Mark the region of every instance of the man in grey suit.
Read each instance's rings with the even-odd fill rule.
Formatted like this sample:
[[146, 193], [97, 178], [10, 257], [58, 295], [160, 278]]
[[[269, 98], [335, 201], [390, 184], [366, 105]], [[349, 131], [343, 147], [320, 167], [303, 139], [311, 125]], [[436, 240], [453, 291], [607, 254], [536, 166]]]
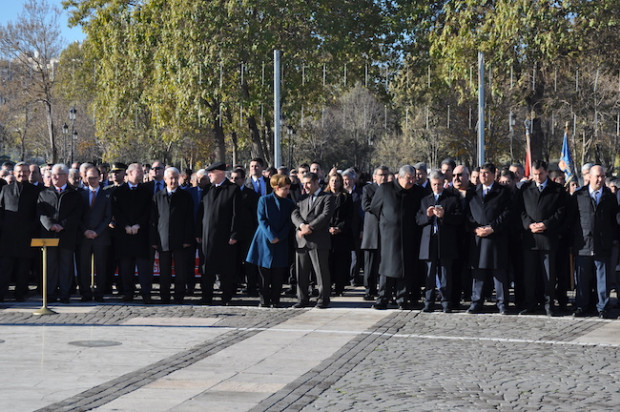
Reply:
[[329, 231], [329, 223], [334, 212], [334, 197], [320, 189], [318, 174], [312, 173], [307, 173], [302, 180], [303, 185], [308, 195], [298, 203], [298, 208], [292, 213], [292, 221], [297, 230], [296, 235], [297, 246], [296, 255], [298, 301], [293, 307], [302, 308], [309, 305], [309, 299], [308, 288], [310, 280], [311, 266], [316, 274], [319, 292], [316, 308], [325, 308], [329, 306], [330, 299], [331, 281], [328, 264], [329, 252], [331, 245], [331, 239]]
[[88, 188], [80, 192], [84, 213], [80, 226], [81, 239], [79, 251], [80, 251], [79, 284], [82, 302], [92, 301], [93, 295], [91, 288], [91, 255], [94, 254], [96, 288], [94, 292], [94, 297], [97, 302], [103, 302], [106, 287], [108, 250], [110, 245], [110, 236], [108, 226], [112, 217], [112, 209], [108, 191], [104, 191], [100, 184], [100, 172], [96, 167], [92, 166], [84, 172], [88, 183]]

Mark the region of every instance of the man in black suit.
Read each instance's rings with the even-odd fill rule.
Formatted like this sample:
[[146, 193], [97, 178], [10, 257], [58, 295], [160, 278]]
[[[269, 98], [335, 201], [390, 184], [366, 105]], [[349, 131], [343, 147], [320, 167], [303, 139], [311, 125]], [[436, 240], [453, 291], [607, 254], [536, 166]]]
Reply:
[[[93, 298], [93, 291], [91, 291], [91, 270], [95, 270], [96, 287], [94, 291], [94, 297], [97, 302], [103, 302], [106, 286], [108, 251], [110, 244], [110, 230], [108, 226], [112, 217], [112, 209], [109, 195], [111, 191], [105, 191], [101, 185], [99, 170], [93, 166], [86, 170], [85, 174], [88, 185], [87, 189], [80, 192], [84, 212], [80, 227], [81, 240], [79, 250], [80, 255], [79, 280], [79, 287], [83, 302], [90, 302]], [[91, 268], [91, 255], [94, 255], [95, 268]]]
[[240, 229], [238, 238], [239, 256], [239, 260], [237, 272], [239, 276], [238, 281], [241, 283], [246, 283], [246, 292], [249, 297], [258, 297], [258, 268], [253, 264], [246, 261], [247, 254], [255, 232], [258, 225], [257, 216], [257, 209], [258, 201], [261, 195], [244, 185], [245, 179], [245, 170], [240, 168], [233, 171], [230, 178], [231, 182], [239, 186], [241, 203], [240, 214]]
[[432, 312], [434, 308], [436, 279], [438, 279], [438, 285], [441, 296], [443, 312], [448, 314], [451, 310], [450, 305], [452, 282], [452, 267], [453, 261], [458, 255], [458, 231], [463, 220], [459, 198], [450, 192], [444, 190], [445, 176], [439, 171], [433, 171], [430, 175], [429, 183], [432, 193], [422, 198], [419, 210], [416, 217], [417, 224], [422, 227], [422, 231], [419, 252], [419, 259], [425, 263], [426, 269], [425, 292], [425, 301], [423, 312]]
[[618, 238], [618, 226], [620, 222], [620, 211], [615, 195], [604, 185], [605, 179], [605, 173], [602, 167], [594, 164], [589, 171], [588, 184], [576, 191], [571, 198], [570, 215], [568, 223], [573, 226], [573, 245], [575, 252], [576, 306], [575, 317], [581, 317], [586, 315], [590, 301], [590, 297], [593, 280], [595, 281], [598, 300], [596, 307], [600, 318], [606, 318], [609, 304], [609, 285], [615, 270], [615, 264], [611, 262], [613, 242]]
[[417, 162], [414, 166], [416, 170], [416, 184], [424, 189], [425, 194], [432, 194], [432, 189], [428, 177], [428, 171], [426, 163], [422, 162]]
[[211, 184], [204, 195], [198, 211], [199, 221], [197, 227], [197, 240], [201, 245], [205, 257], [204, 272], [201, 283], [203, 304], [212, 304], [213, 288], [216, 275], [219, 275], [222, 304], [229, 305], [234, 293], [234, 284], [238, 258], [239, 217], [241, 204], [239, 187], [231, 183], [226, 177], [226, 163], [218, 162], [209, 166], [207, 170]]
[[420, 201], [423, 196], [423, 189], [415, 185], [416, 177], [416, 169], [410, 165], [403, 165], [400, 169], [398, 174], [394, 180], [381, 185], [373, 197], [369, 211], [379, 219], [381, 260], [379, 268], [380, 280], [377, 300], [373, 308], [380, 310], [385, 309], [395, 293], [398, 306], [402, 310], [407, 309], [410, 290], [418, 268], [419, 231], [416, 222], [416, 214], [420, 207]]
[[61, 303], [69, 303], [74, 270], [73, 263], [73, 254], [76, 248], [79, 226], [83, 212], [83, 208], [79, 191], [68, 184], [68, 176], [69, 170], [65, 164], [55, 164], [51, 170], [52, 186], [40, 192], [38, 199], [38, 215], [42, 227], [41, 238], [60, 238], [58, 247], [49, 248], [47, 252], [48, 294], [49, 300], [53, 303], [59, 296]]
[[28, 290], [28, 272], [36, 253], [36, 249], [30, 247], [31, 238], [37, 237], [40, 231], [37, 216], [37, 200], [40, 189], [28, 182], [30, 171], [28, 163], [20, 162], [14, 166], [13, 173], [16, 179], [15, 183], [4, 186], [0, 192], [0, 255], [2, 259], [2, 267], [0, 273], [0, 303], [4, 299], [11, 277], [15, 277], [15, 300], [20, 302], [25, 300]]
[[508, 291], [507, 273], [506, 269], [508, 240], [507, 233], [510, 215], [511, 195], [508, 189], [494, 182], [496, 169], [492, 163], [485, 163], [480, 168], [480, 179], [481, 183], [471, 195], [468, 200], [466, 217], [469, 230], [474, 233], [470, 250], [470, 264], [473, 270], [472, 301], [467, 313], [479, 313], [483, 310], [484, 294], [484, 287], [489, 278], [493, 277], [496, 294], [497, 306], [500, 314], [507, 315]]
[[523, 231], [522, 245], [524, 252], [523, 281], [526, 308], [519, 314], [531, 314], [536, 312], [537, 304], [536, 296], [537, 280], [537, 273], [542, 274], [544, 289], [543, 293], [546, 315], [554, 316], [554, 294], [556, 278], [556, 254], [559, 243], [560, 230], [565, 218], [568, 199], [564, 187], [548, 178], [548, 170], [546, 162], [537, 159], [532, 164], [532, 180], [523, 184], [517, 198], [517, 209], [519, 213]]
[[331, 236], [329, 230], [330, 221], [334, 212], [335, 199], [332, 195], [320, 189], [319, 177], [314, 173], [308, 173], [301, 180], [308, 195], [298, 203], [298, 208], [293, 211], [292, 218], [293, 225], [297, 229], [296, 236], [297, 247], [296, 252], [297, 285], [298, 301], [293, 307], [302, 308], [309, 305], [309, 294], [308, 289], [310, 281], [311, 269], [313, 269], [316, 275], [319, 295], [317, 299], [316, 308], [328, 308], [330, 301], [331, 279], [329, 268], [329, 252], [331, 245]]
[[376, 216], [370, 213], [370, 206], [373, 198], [379, 186], [387, 181], [389, 170], [387, 166], [380, 166], [374, 170], [373, 177], [373, 184], [364, 185], [362, 199], [362, 207], [365, 213], [363, 227], [363, 235], [360, 247], [364, 254], [364, 278], [365, 294], [363, 299], [368, 301], [373, 300], [377, 293], [377, 285], [379, 273], [380, 251], [379, 222]]
[[263, 159], [259, 158], [255, 158], [250, 161], [250, 175], [245, 182], [245, 187], [252, 190], [261, 196], [263, 196], [272, 192], [272, 189], [270, 185], [268, 180], [263, 176], [264, 164]]
[[190, 193], [179, 188], [179, 170], [170, 166], [164, 173], [164, 180], [166, 184], [166, 189], [162, 190], [155, 195], [152, 203], [150, 223], [150, 243], [153, 249], [157, 250], [159, 254], [160, 274], [160, 293], [161, 303], [165, 304], [170, 303], [170, 289], [172, 274], [172, 259], [175, 263], [174, 302], [180, 304], [184, 301], [187, 272], [189, 271], [187, 254], [191, 254], [194, 236], [194, 228], [193, 203]]
[[127, 173], [127, 183], [117, 188], [112, 195], [112, 213], [115, 220], [116, 230], [116, 251], [119, 262], [119, 269], [121, 280], [123, 284], [123, 302], [132, 302], [135, 288], [134, 273], [134, 268], [138, 266], [139, 282], [141, 287], [140, 292], [144, 303], [152, 303], [151, 296], [153, 267], [149, 257], [149, 218], [153, 193], [142, 183], [143, 175], [141, 164], [133, 163], [128, 166]]

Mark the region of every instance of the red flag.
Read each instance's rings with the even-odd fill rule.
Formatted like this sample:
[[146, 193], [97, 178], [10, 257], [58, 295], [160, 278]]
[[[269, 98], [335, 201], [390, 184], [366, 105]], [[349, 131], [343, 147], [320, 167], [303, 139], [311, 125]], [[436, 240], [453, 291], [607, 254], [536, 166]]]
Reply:
[[529, 180], [530, 175], [532, 158], [531, 157], [530, 131], [528, 122], [526, 120], [526, 147], [524, 171], [524, 176], [528, 178]]

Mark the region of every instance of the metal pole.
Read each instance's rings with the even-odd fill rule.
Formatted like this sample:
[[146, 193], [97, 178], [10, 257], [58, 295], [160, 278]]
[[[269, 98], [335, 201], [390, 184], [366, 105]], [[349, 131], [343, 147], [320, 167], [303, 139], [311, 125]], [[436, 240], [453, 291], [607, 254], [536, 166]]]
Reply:
[[280, 102], [281, 92], [280, 69], [281, 52], [278, 50], [274, 50], [274, 167], [277, 168], [281, 167], [281, 146], [280, 148], [281, 140], [281, 109]]
[[478, 166], [484, 164], [484, 131], [485, 127], [484, 114], [485, 105], [484, 90], [484, 52], [478, 52], [479, 76], [478, 122]]

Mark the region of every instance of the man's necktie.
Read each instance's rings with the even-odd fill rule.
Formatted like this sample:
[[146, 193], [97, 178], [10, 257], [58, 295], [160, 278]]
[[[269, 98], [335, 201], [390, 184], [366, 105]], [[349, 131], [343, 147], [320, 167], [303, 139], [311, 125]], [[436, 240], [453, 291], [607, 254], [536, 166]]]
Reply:
[[90, 208], [92, 208], [95, 202], [97, 194], [97, 191], [91, 191], [91, 195]]

